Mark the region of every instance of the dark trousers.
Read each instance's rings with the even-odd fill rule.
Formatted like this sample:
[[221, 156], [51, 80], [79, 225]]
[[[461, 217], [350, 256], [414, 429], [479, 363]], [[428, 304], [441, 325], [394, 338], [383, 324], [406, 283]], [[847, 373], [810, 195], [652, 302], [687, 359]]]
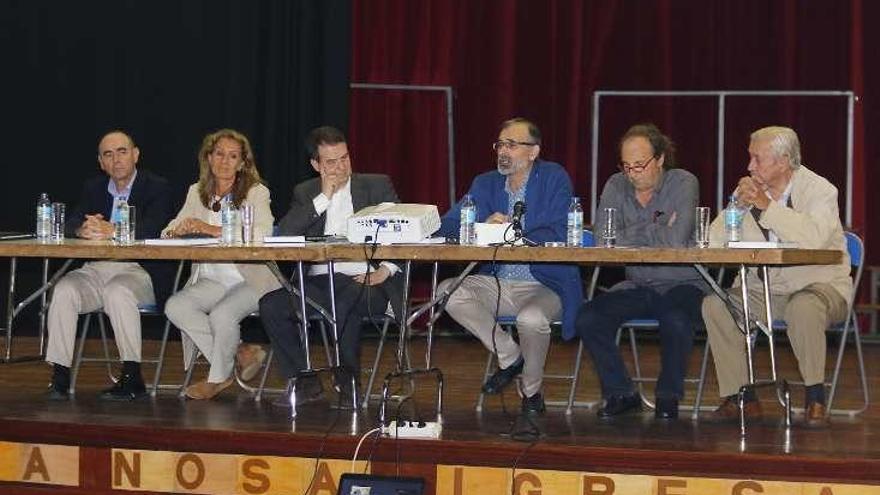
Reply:
[[[391, 277], [381, 285], [368, 287], [353, 280], [351, 276], [335, 273], [334, 280], [336, 292], [336, 312], [338, 325], [340, 354], [342, 366], [357, 376], [360, 369], [360, 329], [364, 317], [384, 313], [388, 303], [388, 296], [381, 286], [390, 282]], [[286, 378], [291, 378], [298, 372], [306, 368], [305, 355], [300, 339], [299, 324], [290, 295], [285, 289], [279, 289], [263, 296], [260, 300], [260, 315], [264, 328], [270, 339], [274, 352], [274, 358], [279, 365], [281, 371]], [[307, 296], [330, 312], [331, 305], [328, 275], [308, 276], [305, 282], [305, 292]], [[295, 308], [299, 309], [299, 299], [296, 297]], [[318, 313], [309, 308], [309, 315]]]
[[684, 394], [683, 382], [693, 342], [693, 329], [701, 320], [701, 302], [705, 294], [694, 285], [679, 285], [662, 294], [650, 288], [639, 288], [614, 291], [601, 294], [581, 307], [577, 317], [576, 326], [578, 333], [591, 354], [593, 362], [600, 379], [603, 397], [635, 393], [635, 388], [628, 374], [615, 339], [620, 324], [632, 319], [658, 319], [661, 348], [661, 369], [656, 388], [656, 397], [680, 399]]

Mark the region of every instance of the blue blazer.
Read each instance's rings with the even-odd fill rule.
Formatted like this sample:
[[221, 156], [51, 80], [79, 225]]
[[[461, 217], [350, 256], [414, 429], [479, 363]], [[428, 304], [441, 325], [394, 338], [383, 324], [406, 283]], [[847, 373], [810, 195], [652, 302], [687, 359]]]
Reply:
[[[564, 242], [566, 238], [567, 213], [572, 194], [572, 185], [566, 170], [559, 164], [538, 159], [534, 163], [528, 181], [525, 200], [526, 210], [523, 218], [524, 236], [540, 244], [551, 241]], [[563, 311], [563, 337], [567, 340], [575, 336], [574, 323], [578, 309], [584, 300], [579, 268], [575, 265], [543, 263], [532, 263], [529, 268], [533, 277], [556, 293], [561, 299]], [[505, 189], [506, 178], [496, 170], [481, 174], [474, 179], [469, 192], [476, 206], [476, 217], [478, 222], [483, 222], [494, 212], [508, 212], [508, 195]], [[462, 198], [442, 218], [439, 235], [458, 237]], [[477, 271], [482, 274], [492, 274], [492, 264], [483, 263]]]

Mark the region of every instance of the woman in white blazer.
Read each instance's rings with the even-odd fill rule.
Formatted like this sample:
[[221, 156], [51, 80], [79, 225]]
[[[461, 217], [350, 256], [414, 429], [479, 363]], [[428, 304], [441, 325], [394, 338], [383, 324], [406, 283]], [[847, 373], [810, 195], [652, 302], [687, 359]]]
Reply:
[[[232, 384], [236, 354], [245, 379], [255, 375], [266, 353], [258, 346], [244, 346], [236, 353], [240, 339], [240, 321], [257, 310], [260, 296], [281, 286], [263, 264], [237, 263], [198, 263], [193, 266], [192, 273], [185, 287], [168, 300], [165, 311], [167, 316], [183, 333], [185, 365], [188, 369], [193, 344], [197, 347], [211, 364], [207, 379], [190, 385], [185, 394], [192, 399], [210, 399]], [[200, 171], [198, 182], [190, 186], [184, 206], [163, 231], [163, 237], [201, 236], [219, 237], [221, 233], [220, 206], [224, 200], [232, 201], [236, 208], [247, 202], [254, 207], [254, 238], [259, 239], [271, 234], [273, 222], [270, 206], [270, 194], [259, 175], [250, 143], [244, 135], [231, 129], [223, 129], [205, 136], [198, 156]]]

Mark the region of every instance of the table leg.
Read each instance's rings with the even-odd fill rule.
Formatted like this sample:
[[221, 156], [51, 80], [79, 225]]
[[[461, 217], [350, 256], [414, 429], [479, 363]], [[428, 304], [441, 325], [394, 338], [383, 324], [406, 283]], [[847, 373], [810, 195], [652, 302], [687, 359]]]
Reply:
[[[300, 342], [305, 351], [306, 363], [306, 369], [300, 371], [290, 378], [290, 389], [291, 419], [295, 420], [297, 414], [296, 407], [296, 388], [298, 377], [314, 374], [319, 371], [326, 371], [313, 368], [310, 357], [307, 310], [309, 306], [320, 312], [325, 319], [333, 325], [334, 333], [334, 338], [336, 337], [335, 298], [331, 297], [334, 306], [332, 315], [327, 313], [325, 309], [305, 295], [303, 264], [302, 260], [297, 262], [297, 283], [298, 287], [294, 287], [281, 271], [275, 261], [267, 261], [266, 265], [282, 286], [289, 293], [291, 300], [291, 305], [300, 321]], [[339, 358], [338, 343], [336, 343], [336, 353], [337, 363]], [[333, 363], [329, 363], [329, 369], [333, 369]], [[331, 285], [332, 283], [332, 270], [331, 273]]]
[[[7, 304], [6, 327], [6, 352], [2, 362], [16, 362], [37, 360], [42, 359], [45, 354], [45, 348], [47, 297], [48, 292], [67, 271], [74, 259], [69, 259], [49, 278], [49, 259], [45, 258], [43, 262], [42, 285], [18, 304], [14, 304], [15, 270], [17, 263], [13, 257], [11, 264], [10, 283]], [[29, 356], [12, 357], [12, 335], [15, 317], [25, 308], [39, 298], [41, 302], [39, 317], [40, 321], [40, 337], [38, 354]]]

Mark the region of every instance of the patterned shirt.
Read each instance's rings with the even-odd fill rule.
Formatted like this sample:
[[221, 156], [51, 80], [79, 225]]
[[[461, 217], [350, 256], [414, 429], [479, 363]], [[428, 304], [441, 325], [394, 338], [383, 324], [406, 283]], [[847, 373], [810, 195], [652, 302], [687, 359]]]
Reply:
[[[506, 263], [498, 265], [498, 277], [502, 279], [520, 281], [536, 281], [530, 271], [528, 264], [521, 264]], [[511, 191], [510, 188], [509, 177], [505, 184], [505, 190], [508, 194], [508, 208], [507, 215], [512, 218], [514, 206], [518, 200], [525, 202], [525, 197], [528, 184], [528, 180], [516, 191]], [[525, 231], [525, 217], [520, 221]]]

